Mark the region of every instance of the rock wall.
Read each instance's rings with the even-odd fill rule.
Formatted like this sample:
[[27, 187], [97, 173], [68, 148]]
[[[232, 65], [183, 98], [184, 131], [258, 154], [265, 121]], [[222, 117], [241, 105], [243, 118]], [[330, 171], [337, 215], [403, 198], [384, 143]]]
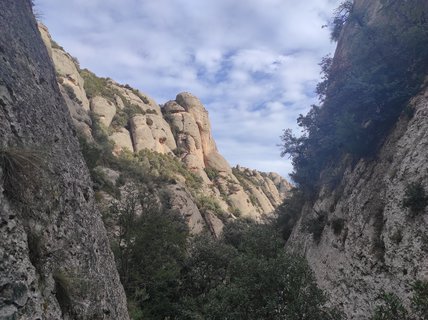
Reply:
[[[190, 93], [184, 92], [177, 95], [175, 100], [171, 100], [160, 106], [148, 95], [126, 85], [119, 84], [110, 79], [98, 79], [98, 84], [86, 83], [80, 74], [76, 59], [67, 53], [52, 40], [46, 27], [40, 24], [39, 29], [55, 65], [58, 82], [78, 131], [91, 140], [91, 121], [90, 112], [96, 115], [114, 145], [114, 152], [117, 154], [126, 149], [132, 152], [138, 152], [142, 150], [149, 150], [175, 157], [184, 163], [187, 168], [198, 175], [203, 179], [203, 192], [216, 200], [219, 206], [233, 218], [240, 216], [261, 219], [264, 215], [272, 213], [287, 195], [291, 185], [280, 176], [273, 173], [265, 174], [252, 170], [240, 168], [232, 169], [229, 164], [219, 152], [211, 132], [211, 127], [208, 112], [199, 99]], [[98, 86], [96, 93], [85, 91], [85, 88]], [[220, 223], [215, 222], [215, 230], [221, 230]], [[191, 224], [193, 229], [195, 221], [201, 221], [197, 215]], [[203, 222], [217, 219], [211, 216]], [[97, 80], [86, 79], [91, 83]]]
[[[64, 67], [61, 71], [69, 75], [68, 82], [75, 92], [82, 92], [82, 80], [74, 67], [68, 63], [68, 58], [55, 49], [47, 50], [42, 41], [33, 15], [30, 0], [5, 0], [0, 2], [0, 221], [0, 319], [128, 319], [125, 296], [117, 272], [104, 227], [96, 207], [88, 171], [81, 155], [75, 129], [57, 83], [50, 55]], [[69, 110], [77, 117], [81, 109], [86, 111], [90, 106], [83, 92], [78, 98], [81, 102], [78, 108]], [[82, 113], [83, 120], [88, 114]]]
[[[319, 282], [320, 286], [328, 292], [332, 301], [345, 311], [348, 319], [369, 319], [382, 291], [395, 293], [409, 305], [410, 286], [417, 280], [428, 280], [428, 213], [427, 208], [414, 217], [402, 203], [409, 185], [413, 183], [419, 183], [428, 191], [428, 90], [425, 83], [425, 89], [411, 101], [410, 106], [413, 115], [403, 114], [378, 153], [373, 159], [361, 160], [356, 164], [344, 158], [342, 163], [337, 163], [337, 168], [343, 168], [344, 172], [342, 179], [333, 190], [323, 188], [313, 203], [306, 203], [303, 209], [301, 220], [297, 223], [287, 244], [288, 250], [304, 253]], [[365, 13], [365, 18], [368, 24], [374, 24], [389, 18], [384, 13], [385, 1], [357, 0], [354, 4], [357, 11]], [[351, 23], [345, 29], [338, 44], [335, 59], [343, 61], [349, 53], [347, 43], [354, 31]], [[322, 231], [319, 241], [314, 240], [313, 236], [304, 231], [302, 226], [305, 220], [322, 217]]]
[[[339, 187], [333, 191], [323, 190], [313, 206], [307, 206], [303, 213], [303, 217], [315, 217], [318, 213], [326, 214], [326, 223], [319, 243], [314, 242], [311, 235], [303, 232], [301, 228], [302, 220], [298, 223], [288, 243], [288, 249], [304, 252], [322, 288], [328, 291], [333, 301], [342, 306], [350, 319], [367, 319], [373, 309], [381, 291], [392, 292], [406, 300], [409, 294], [411, 284], [417, 280], [428, 280], [428, 209], [415, 217], [402, 205], [407, 185], [420, 182], [428, 191], [428, 89], [413, 100], [414, 116], [410, 121], [404, 117], [398, 123], [374, 162], [361, 160], [355, 167], [348, 166]], [[343, 224], [340, 228], [338, 223]]]

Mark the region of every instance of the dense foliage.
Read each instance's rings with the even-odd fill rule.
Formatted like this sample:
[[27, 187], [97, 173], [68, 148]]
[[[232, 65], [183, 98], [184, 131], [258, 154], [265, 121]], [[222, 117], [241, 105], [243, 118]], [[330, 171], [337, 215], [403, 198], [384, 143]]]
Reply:
[[359, 12], [347, 2], [338, 10], [344, 14], [340, 19], [347, 28], [348, 36], [339, 43], [339, 48], [334, 59], [326, 58], [322, 61], [323, 80], [318, 86], [317, 92], [320, 96], [321, 106], [313, 106], [307, 115], [298, 117], [298, 124], [305, 133], [299, 137], [294, 136], [290, 130], [286, 130], [282, 136], [283, 146], [283, 156], [290, 155], [294, 165], [293, 180], [306, 195], [314, 195], [321, 185], [329, 184], [339, 173], [337, 167], [344, 154], [350, 154], [354, 160], [373, 155], [380, 146], [389, 131], [407, 105], [410, 98], [419, 92], [428, 68], [428, 22], [423, 1], [417, 1], [387, 1], [381, 14], [388, 15], [388, 19], [379, 19], [374, 23], [368, 24], [367, 12]]
[[113, 246], [120, 276], [128, 297], [130, 312], [133, 319], [303, 319], [341, 319], [340, 315], [334, 310], [324, 307], [327, 299], [321, 290], [317, 288], [313, 274], [303, 258], [285, 253], [283, 248], [284, 242], [273, 226], [269, 224], [262, 225], [245, 222], [234, 222], [226, 225], [222, 238], [218, 240], [206, 235], [189, 238], [187, 227], [180, 216], [164, 207], [158, 202], [145, 196], [145, 190], [134, 191], [120, 201], [112, 204], [104, 216], [107, 226], [115, 226]]
[[411, 216], [415, 216], [423, 212], [428, 204], [428, 196], [423, 185], [419, 182], [420, 183], [412, 183], [407, 185], [403, 201], [403, 207], [409, 209]]
[[[332, 29], [331, 38], [336, 41], [340, 39], [334, 59], [328, 56], [321, 61], [322, 80], [317, 86], [320, 105], [313, 105], [307, 115], [300, 115], [297, 121], [304, 134], [295, 136], [291, 130], [285, 130], [282, 136], [282, 156], [289, 156], [292, 160], [294, 170], [291, 176], [296, 186], [292, 194], [277, 211], [278, 220], [284, 239], [288, 239], [296, 223], [301, 218], [302, 204], [313, 202], [322, 186], [337, 191], [345, 168], [363, 158], [369, 160], [376, 154], [393, 126], [401, 115], [408, 118], [413, 117], [413, 111], [409, 103], [410, 98], [420, 92], [428, 69], [428, 8], [424, 0], [406, 1], [381, 0], [382, 8], [376, 12], [377, 18], [369, 22], [372, 13], [366, 11], [362, 12], [352, 1], [345, 1], [337, 8], [331, 25]], [[425, 190], [409, 185], [402, 205], [414, 216], [422, 211], [427, 205]], [[320, 217], [303, 221], [303, 229], [312, 234], [317, 242], [326, 222]], [[341, 232], [341, 223], [334, 223], [335, 234]]]
[[374, 311], [371, 320], [424, 320], [428, 319], [428, 282], [416, 281], [412, 286], [412, 293], [410, 309], [406, 308], [401, 300], [393, 293], [382, 293], [380, 296], [380, 300]]
[[226, 224], [222, 237], [217, 240], [208, 235], [190, 236], [185, 222], [179, 214], [170, 209], [168, 199], [154, 198], [146, 188], [134, 185], [125, 190], [121, 199], [112, 202], [104, 212], [104, 221], [111, 234], [111, 241], [121, 279], [127, 295], [130, 312], [132, 319], [301, 319], [342, 319], [339, 313], [326, 307], [327, 298], [317, 286], [313, 275], [304, 258], [286, 253], [284, 249], [284, 242], [273, 225], [239, 221]]
[[131, 188], [125, 191], [125, 195], [121, 201], [114, 201], [104, 215], [104, 219], [107, 225], [116, 228], [112, 241], [112, 246], [115, 256], [119, 273], [127, 295], [131, 316], [135, 319], [167, 319], [177, 314], [179, 305], [176, 303], [180, 297], [179, 287], [180, 283], [180, 273], [185, 257], [186, 241], [188, 234], [187, 226], [182, 216], [167, 210], [161, 210], [160, 204], [153, 197], [151, 193], [141, 188]]

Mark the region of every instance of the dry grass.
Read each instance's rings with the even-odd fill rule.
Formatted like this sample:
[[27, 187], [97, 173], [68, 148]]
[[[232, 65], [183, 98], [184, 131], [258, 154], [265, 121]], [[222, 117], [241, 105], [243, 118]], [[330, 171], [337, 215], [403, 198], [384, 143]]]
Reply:
[[29, 191], [35, 187], [36, 187], [39, 181], [40, 173], [42, 170], [43, 160], [39, 152], [22, 148], [6, 147], [0, 147], [0, 166], [2, 170], [2, 174], [0, 177], [0, 181], [3, 185], [4, 193], [8, 198], [21, 201], [24, 201]]

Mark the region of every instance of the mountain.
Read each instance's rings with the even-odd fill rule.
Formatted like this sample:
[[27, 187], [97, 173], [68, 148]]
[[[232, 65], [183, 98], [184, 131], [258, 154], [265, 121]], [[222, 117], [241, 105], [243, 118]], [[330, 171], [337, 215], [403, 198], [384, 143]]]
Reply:
[[[160, 105], [146, 94], [127, 85], [122, 85], [112, 80], [98, 77], [87, 69], [81, 70], [77, 60], [69, 54], [52, 39], [46, 27], [39, 23], [39, 29], [55, 67], [58, 84], [79, 134], [89, 143], [100, 145], [100, 133], [112, 147], [112, 152], [120, 157], [120, 153], [141, 154], [150, 154], [152, 158], [160, 157], [184, 165], [185, 173], [173, 168], [164, 173], [165, 165], [155, 169], [153, 163], [148, 165], [153, 176], [166, 175], [171, 181], [156, 183], [156, 195], [166, 192], [174, 207], [187, 217], [191, 228], [196, 234], [206, 227], [219, 236], [224, 221], [240, 217], [259, 220], [272, 213], [287, 195], [292, 185], [276, 173], [265, 173], [237, 166], [232, 168], [218, 150], [212, 134], [208, 112], [199, 99], [192, 94], [184, 92], [177, 95], [175, 99]], [[117, 178], [123, 171], [106, 166], [105, 160], [103, 165], [97, 165], [93, 172], [107, 172]], [[197, 180], [198, 184], [193, 186], [187, 181], [189, 177], [193, 180]], [[111, 199], [101, 187], [99, 190], [107, 200]], [[210, 205], [210, 209], [205, 209], [207, 201]], [[110, 183], [117, 184], [114, 178]]]
[[0, 174], [1, 178], [0, 195], [0, 319], [128, 319], [125, 294], [119, 279], [103, 222], [97, 208], [88, 170], [81, 153], [76, 131], [63, 98], [57, 85], [54, 69], [47, 51], [42, 41], [33, 15], [30, 1], [0, 1]]
[[343, 309], [349, 319], [368, 319], [383, 297], [382, 292], [393, 293], [408, 308], [411, 304], [412, 289], [416, 281], [428, 281], [428, 217], [427, 213], [428, 167], [428, 91], [425, 79], [428, 73], [426, 42], [428, 38], [426, 21], [428, 6], [426, 1], [404, 2], [400, 1], [356, 0], [350, 7], [340, 33], [338, 46], [334, 57], [327, 66], [327, 80], [324, 84], [324, 105], [320, 108], [314, 108], [306, 118], [308, 125], [308, 140], [299, 141], [307, 148], [305, 156], [315, 152], [310, 161], [313, 178], [307, 180], [309, 167], [300, 165], [301, 154], [295, 155], [294, 160], [300, 193], [293, 198], [299, 203], [298, 209], [286, 208], [285, 219], [289, 224], [284, 231], [288, 236], [287, 250], [304, 253], [321, 287], [329, 293], [335, 305]]

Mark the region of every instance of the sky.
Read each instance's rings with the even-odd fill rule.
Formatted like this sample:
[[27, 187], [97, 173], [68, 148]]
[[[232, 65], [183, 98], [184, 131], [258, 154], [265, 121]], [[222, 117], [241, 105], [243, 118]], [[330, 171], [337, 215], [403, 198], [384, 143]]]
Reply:
[[106, 0], [35, 0], [35, 9], [40, 19], [49, 29], [53, 39], [80, 61], [81, 68], [87, 68], [102, 77], [109, 77], [120, 83], [127, 83], [152, 97], [161, 104], [174, 99], [178, 93], [186, 91], [198, 96], [209, 112], [213, 134], [219, 149], [232, 166], [236, 164], [266, 172], [275, 171], [286, 177], [293, 170], [289, 159], [280, 157], [280, 138], [283, 130], [289, 128], [297, 130], [296, 120], [299, 114], [305, 114], [317, 100], [314, 90], [320, 78], [320, 62], [323, 57], [334, 51], [334, 44], [330, 41], [328, 28], [324, 28], [341, 0]]

